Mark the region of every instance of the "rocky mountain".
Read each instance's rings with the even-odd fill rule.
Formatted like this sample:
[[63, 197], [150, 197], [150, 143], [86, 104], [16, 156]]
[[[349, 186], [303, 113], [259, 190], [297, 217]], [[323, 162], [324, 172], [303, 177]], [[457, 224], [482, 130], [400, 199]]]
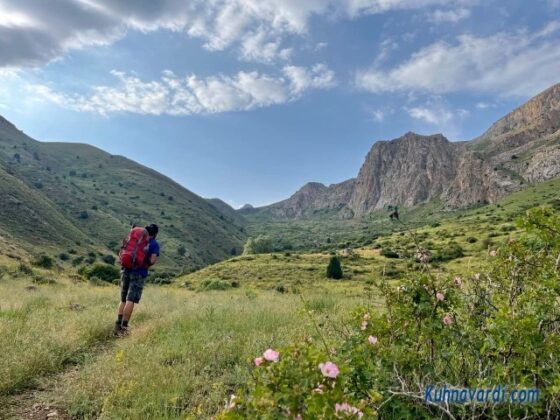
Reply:
[[529, 184], [544, 181], [560, 175], [560, 83], [546, 90], [495, 123], [481, 136], [471, 141], [461, 142], [450, 142], [441, 134], [425, 136], [409, 132], [397, 139], [376, 142], [366, 157], [356, 179], [329, 186], [317, 183], [307, 184], [287, 200], [258, 209], [259, 214], [275, 218], [302, 218], [328, 210], [337, 210], [342, 218], [357, 217], [391, 205], [410, 207], [427, 201], [440, 200], [447, 208], [458, 208], [480, 203], [492, 203], [504, 195], [520, 189]]
[[[89, 145], [81, 144], [38, 142], [27, 136], [8, 121], [0, 116], [0, 236], [4, 241], [30, 254], [45, 253], [52, 255], [66, 254], [66, 258], [93, 257], [114, 254], [132, 223], [143, 224], [156, 223], [160, 226], [162, 251], [161, 266], [174, 269], [198, 267], [227, 258], [233, 253], [241, 251], [246, 238], [240, 217], [231, 209], [205, 200], [160, 173], [121, 156], [112, 155]], [[179, 252], [184, 247], [188, 252]], [[5, 253], [6, 246], [0, 252]]]
[[[351, 179], [341, 183], [328, 186], [317, 182], [309, 182], [288, 199], [259, 209], [277, 218], [298, 218], [307, 215], [309, 211], [320, 210], [340, 210], [344, 208], [349, 201], [354, 189], [355, 179]], [[242, 214], [249, 214], [254, 213], [256, 209], [252, 208], [243, 208], [240, 210]]]

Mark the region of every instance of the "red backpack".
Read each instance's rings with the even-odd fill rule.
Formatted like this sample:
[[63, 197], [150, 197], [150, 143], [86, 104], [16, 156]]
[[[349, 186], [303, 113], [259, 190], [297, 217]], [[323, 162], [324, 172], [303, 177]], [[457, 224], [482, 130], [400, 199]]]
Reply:
[[149, 233], [145, 228], [139, 227], [135, 227], [130, 232], [127, 238], [123, 242], [119, 255], [120, 263], [123, 268], [132, 270], [144, 267], [146, 266], [146, 253], [149, 242]]

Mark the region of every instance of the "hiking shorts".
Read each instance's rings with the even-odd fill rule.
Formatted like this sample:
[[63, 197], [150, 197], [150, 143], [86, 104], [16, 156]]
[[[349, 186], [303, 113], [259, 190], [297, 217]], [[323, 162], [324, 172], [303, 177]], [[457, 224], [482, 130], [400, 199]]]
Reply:
[[130, 301], [134, 303], [139, 303], [141, 298], [144, 286], [145, 281], [145, 277], [135, 273], [126, 270], [122, 272], [121, 283], [121, 302]]

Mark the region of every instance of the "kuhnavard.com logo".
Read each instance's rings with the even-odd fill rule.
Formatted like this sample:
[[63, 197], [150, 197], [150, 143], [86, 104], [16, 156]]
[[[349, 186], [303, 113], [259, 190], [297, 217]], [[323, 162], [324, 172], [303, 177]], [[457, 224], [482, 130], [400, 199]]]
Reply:
[[540, 390], [527, 388], [509, 388], [503, 385], [486, 388], [466, 388], [450, 387], [446, 385], [440, 386], [429, 385], [425, 389], [424, 399], [427, 403], [438, 404], [438, 403], [445, 404], [493, 404], [534, 404], [538, 402], [540, 398]]

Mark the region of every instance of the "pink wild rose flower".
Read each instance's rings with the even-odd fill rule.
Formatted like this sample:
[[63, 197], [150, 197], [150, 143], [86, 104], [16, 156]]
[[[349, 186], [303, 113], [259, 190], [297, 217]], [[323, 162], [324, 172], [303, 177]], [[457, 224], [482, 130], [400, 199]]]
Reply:
[[454, 281], [455, 285], [460, 286], [462, 285], [462, 278], [460, 276], [456, 276], [454, 279]]
[[264, 359], [271, 362], [277, 362], [279, 359], [279, 353], [276, 351], [272, 349], [267, 349], [263, 354]]
[[343, 414], [347, 416], [358, 416], [356, 417], [361, 418], [363, 417], [363, 413], [357, 408], [345, 402], [341, 404], [335, 404], [335, 411], [337, 415], [339, 414]]
[[443, 301], [445, 298], [445, 296], [442, 292], [438, 292], [436, 295], [437, 300], [439, 301]]
[[262, 357], [258, 357], [254, 359], [254, 362], [257, 367], [261, 365], [264, 361], [264, 358]]
[[326, 377], [335, 379], [339, 374], [340, 373], [339, 369], [336, 364], [333, 363], [329, 361], [325, 362], [327, 363], [322, 363], [318, 366], [324, 376]]
[[369, 336], [368, 338], [368, 342], [372, 345], [377, 345], [378, 343], [378, 338], [375, 336]]
[[446, 314], [443, 318], [443, 324], [447, 326], [452, 325], [454, 321], [453, 318], [450, 314]]

